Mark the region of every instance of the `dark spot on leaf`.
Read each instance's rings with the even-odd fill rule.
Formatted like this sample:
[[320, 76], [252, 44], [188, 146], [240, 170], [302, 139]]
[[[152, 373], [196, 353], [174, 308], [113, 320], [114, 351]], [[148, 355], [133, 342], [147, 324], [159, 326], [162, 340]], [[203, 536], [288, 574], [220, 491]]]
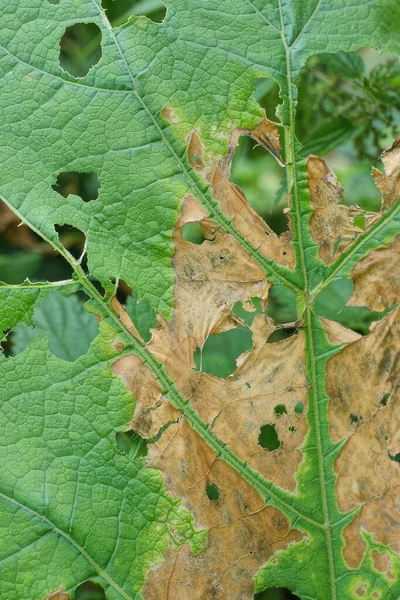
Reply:
[[288, 428], [290, 432], [295, 432], [297, 431], [295, 427], [293, 426], [291, 426]]
[[206, 488], [206, 492], [209, 499], [209, 500], [214, 501], [218, 500], [220, 495], [218, 488], [214, 483], [207, 483]]
[[274, 407], [274, 413], [277, 415], [287, 414], [287, 410], [285, 405], [283, 404], [279, 404]]
[[61, 68], [75, 78], [85, 77], [93, 66], [97, 64], [101, 58], [102, 53], [101, 46], [101, 41], [102, 37], [100, 28], [94, 23], [77, 23], [67, 28], [60, 42], [60, 54], [59, 59]]
[[83, 201], [88, 202], [97, 199], [101, 185], [95, 172], [86, 172], [68, 171], [59, 173], [57, 177], [56, 183], [52, 185], [53, 190], [54, 190], [66, 198], [71, 194], [79, 196]]
[[147, 2], [140, 0], [102, 0], [102, 5], [112, 26], [116, 27], [126, 23], [131, 16], [144, 16], [156, 23], [159, 23], [163, 21], [166, 15], [166, 6], [159, 0], [151, 0]]
[[182, 229], [182, 236], [185, 240], [194, 244], [198, 244], [199, 245], [203, 243], [206, 239], [203, 232], [201, 225], [197, 222], [189, 223], [182, 226], [181, 231]]
[[275, 424], [267, 424], [262, 426], [261, 426], [258, 440], [260, 445], [264, 448], [270, 451], [274, 451], [280, 447], [280, 443], [276, 429]]
[[147, 456], [148, 452], [147, 441], [139, 435], [139, 434], [132, 430], [129, 430], [125, 432], [117, 432], [116, 435], [117, 448], [121, 451], [125, 453], [133, 460], [143, 457]]

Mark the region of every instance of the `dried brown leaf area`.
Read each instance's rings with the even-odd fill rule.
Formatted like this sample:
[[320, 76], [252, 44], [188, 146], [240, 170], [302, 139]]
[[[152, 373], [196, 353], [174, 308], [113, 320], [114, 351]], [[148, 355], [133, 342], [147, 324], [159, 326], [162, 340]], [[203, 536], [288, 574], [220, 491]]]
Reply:
[[[174, 234], [174, 310], [171, 322], [161, 318], [146, 348], [164, 369], [192, 410], [221, 445], [277, 490], [300, 497], [299, 474], [312, 424], [306, 420], [309, 401], [318, 402], [307, 367], [307, 339], [300, 314], [295, 334], [276, 343], [269, 340], [277, 327], [267, 315], [266, 309], [271, 286], [262, 267], [241, 244], [212, 220], [193, 196], [186, 196]], [[208, 530], [208, 548], [194, 557], [187, 544], [180, 549], [170, 548], [162, 562], [151, 569], [143, 592], [144, 598], [165, 600], [195, 598], [250, 600], [254, 593], [254, 577], [272, 557], [310, 537], [306, 526], [294, 527], [285, 511], [268, 504], [265, 497], [219, 454], [205, 435], [200, 435], [169, 399], [168, 387], [159, 382], [138, 356], [126, 356], [114, 364], [113, 371], [123, 379], [137, 401], [131, 427], [149, 442], [147, 465], [162, 472], [167, 489], [194, 515], [198, 527]], [[367, 548], [366, 533], [398, 554], [400, 550], [400, 475], [399, 396], [400, 374], [399, 355], [400, 311], [394, 309], [364, 336], [332, 320], [320, 318], [326, 334], [326, 350], [331, 354], [333, 346], [345, 347], [327, 362], [326, 391], [329, 397], [329, 423], [323, 435], [343, 443], [329, 482], [336, 480], [337, 508], [344, 513], [361, 508], [344, 530], [343, 557], [349, 567], [359, 568]], [[387, 174], [374, 175], [384, 195], [383, 213], [365, 213], [359, 208], [342, 205], [343, 193], [333, 173], [322, 160], [312, 156], [308, 161], [308, 185], [312, 202], [311, 233], [320, 246], [320, 258], [329, 265], [365, 232], [354, 225], [354, 219], [363, 214], [367, 230], [375, 224], [388, 208], [398, 181], [396, 144], [383, 157]], [[245, 239], [278, 264], [293, 267], [294, 256], [290, 232], [278, 238], [252, 210], [241, 191], [229, 182], [229, 167], [240, 131], [232, 137], [229, 156], [207, 168], [200, 138], [193, 132], [188, 140], [188, 154], [192, 165], [213, 188], [223, 212]], [[370, 252], [353, 269], [354, 293], [348, 304], [379, 311], [396, 306], [399, 296], [399, 237], [387, 246]], [[234, 371], [224, 379], [195, 368], [195, 350], [203, 348], [209, 336], [246, 326], [233, 307], [254, 308], [254, 298], [262, 308], [248, 327], [252, 337], [252, 348], [238, 357]], [[253, 136], [281, 161], [279, 141], [274, 125], [265, 121]], [[370, 554], [375, 568], [389, 580], [393, 577], [390, 553], [376, 549]], [[200, 223], [205, 239], [201, 244], [192, 244], [183, 238], [183, 227], [189, 223]], [[265, 447], [260, 440], [263, 426], [273, 428], [277, 442], [274, 448]], [[126, 313], [119, 307], [115, 307], [127, 330], [138, 336]], [[365, 589], [360, 585], [355, 592], [362, 597]]]
[[[399, 428], [400, 416], [400, 356], [399, 347], [400, 325], [400, 312], [398, 308], [380, 322], [375, 323], [370, 334], [348, 345], [343, 351], [328, 362], [327, 373], [327, 391], [330, 397], [330, 418], [333, 441], [345, 440], [345, 444], [336, 461], [337, 485], [337, 497], [340, 510], [349, 511], [362, 505], [360, 516], [347, 528], [345, 556], [351, 566], [359, 566], [366, 546], [360, 536], [361, 531], [372, 533], [376, 541], [392, 548], [396, 553], [400, 552], [400, 466], [399, 462], [400, 442]], [[390, 578], [389, 565], [386, 569]]]
[[[264, 314], [257, 314], [252, 325], [253, 348], [238, 358], [236, 371], [225, 380], [196, 370], [193, 357], [196, 347], [202, 347], [209, 336], [244, 324], [231, 310], [237, 302], [251, 304], [251, 298], [259, 298], [265, 307], [270, 286], [259, 266], [237, 242], [204, 217], [202, 209], [192, 198], [187, 197], [175, 235], [175, 311], [171, 322], [162, 319], [147, 347], [164, 366], [182, 394], [191, 400], [192, 407], [213, 433], [239, 457], [267, 479], [292, 492], [296, 491], [296, 473], [302, 458], [301, 448], [308, 430], [304, 415], [294, 412], [297, 404], [307, 405], [308, 384], [305, 369], [305, 340], [302, 332], [278, 343], [265, 343], [276, 327]], [[209, 531], [209, 548], [195, 558], [186, 546], [178, 552], [171, 549], [162, 565], [151, 572], [144, 594], [146, 598], [183, 599], [192, 597], [225, 599], [228, 590], [231, 599], [251, 598], [253, 594], [253, 577], [270, 556], [302, 538], [303, 532], [291, 528], [288, 518], [276, 508], [267, 505], [258, 492], [217, 456], [165, 397], [160, 386], [138, 357], [128, 355], [114, 364], [114, 372], [123, 378], [138, 402], [131, 427], [147, 439], [153, 439], [165, 424], [169, 424], [158, 442], [149, 445], [148, 464], [164, 473], [167, 489], [190, 510], [199, 526]], [[280, 447], [271, 452], [258, 443], [262, 424], [275, 425]], [[182, 237], [183, 224], [195, 221], [200, 222], [206, 238], [200, 246], [186, 241]], [[279, 415], [274, 412], [275, 405], [285, 405], [285, 413]], [[210, 485], [218, 498], [210, 500], [206, 492]]]

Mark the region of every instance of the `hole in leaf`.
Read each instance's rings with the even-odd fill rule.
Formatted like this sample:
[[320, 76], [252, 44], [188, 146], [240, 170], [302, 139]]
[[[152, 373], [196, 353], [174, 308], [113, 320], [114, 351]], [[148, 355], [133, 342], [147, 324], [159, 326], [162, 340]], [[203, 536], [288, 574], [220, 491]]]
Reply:
[[276, 121], [277, 119], [276, 112], [277, 108], [281, 101], [279, 94], [279, 86], [276, 81], [266, 78], [258, 78], [254, 80], [255, 97], [260, 106], [265, 109], [266, 116], [269, 120]]
[[289, 426], [289, 428], [288, 428], [290, 432], [295, 432], [297, 431], [295, 427], [293, 426]]
[[362, 418], [363, 417], [359, 416], [353, 414], [350, 414], [350, 419], [351, 425], [357, 426], [362, 420]]
[[287, 414], [287, 410], [285, 405], [283, 404], [279, 404], [274, 407], [274, 413], [277, 415]]
[[65, 260], [55, 252], [51, 245], [45, 241], [26, 225], [22, 224], [18, 216], [8, 208], [4, 202], [0, 201], [0, 281], [11, 284], [20, 284], [28, 277], [31, 281], [50, 281], [70, 278], [72, 274], [71, 268]]
[[286, 192], [283, 175], [284, 171], [266, 149], [259, 145], [248, 136], [241, 136], [232, 161], [231, 170], [231, 181], [242, 189], [250, 205], [264, 220], [278, 236], [288, 229], [288, 219], [283, 210], [287, 207]]
[[256, 297], [251, 299], [252, 300], [244, 304], [240, 301], [236, 302], [232, 310], [233, 314], [234, 314], [243, 320], [245, 324], [249, 327], [251, 326], [256, 315], [264, 312], [262, 307], [260, 298]]
[[61, 68], [75, 78], [85, 77], [93, 66], [98, 63], [102, 55], [101, 44], [102, 37], [100, 28], [94, 23], [77, 23], [67, 28], [60, 42], [60, 54], [59, 59]]
[[129, 17], [134, 16], [145, 16], [154, 22], [159, 23], [163, 21], [166, 15], [166, 6], [159, 0], [102, 0], [102, 6], [105, 10], [108, 18], [112, 26], [115, 27], [119, 26], [128, 21]]
[[209, 499], [209, 500], [214, 501], [218, 500], [220, 495], [218, 488], [214, 483], [207, 483], [206, 488], [206, 493]]
[[271, 588], [262, 592], [254, 595], [254, 600], [300, 600], [300, 598], [292, 593], [291, 591], [286, 588]]
[[138, 458], [147, 456], [148, 452], [147, 441], [139, 435], [139, 434], [132, 430], [129, 430], [125, 432], [117, 432], [116, 435], [117, 448], [121, 451], [125, 453], [133, 460]]
[[205, 237], [201, 226], [197, 221], [192, 223], [187, 223], [182, 226], [182, 235], [183, 239], [192, 243], [200, 245], [205, 241]]
[[52, 5], [58, 5], [60, 4], [60, 0], [47, 0], [48, 3]]
[[[79, 260], [83, 253], [85, 248], [85, 242], [86, 238], [84, 233], [80, 230], [67, 224], [63, 225], [57, 225], [57, 223], [54, 227], [58, 235], [60, 243], [70, 252], [75, 259]], [[85, 267], [85, 264], [81, 266]]]
[[398, 454], [392, 455], [388, 453], [389, 459], [395, 462], [396, 462], [400, 463], [400, 451]]
[[392, 306], [382, 312], [370, 311], [364, 308], [353, 306], [345, 306], [354, 289], [354, 282], [350, 279], [341, 279], [333, 282], [317, 297], [315, 304], [315, 313], [336, 321], [351, 329], [364, 335], [368, 334], [372, 322], [378, 321], [392, 310]]
[[271, 317], [275, 323], [281, 324], [282, 323], [291, 323], [297, 321], [297, 315], [296, 298], [294, 292], [290, 289], [281, 285], [275, 285], [269, 290], [268, 299], [267, 315]]
[[88, 202], [97, 199], [101, 185], [95, 172], [86, 172], [68, 171], [59, 173], [57, 177], [56, 183], [52, 185], [53, 189], [64, 197], [66, 198], [71, 194], [79, 196], [83, 201]]
[[77, 587], [76, 592], [75, 590], [74, 600], [106, 600], [106, 596], [104, 588], [99, 584], [95, 583], [91, 581], [87, 581]]
[[195, 370], [212, 374], [218, 377], [225, 378], [232, 374], [236, 369], [236, 359], [243, 353], [252, 348], [252, 335], [250, 330], [245, 327], [239, 327], [231, 330], [213, 335], [209, 335], [202, 349], [197, 347], [194, 353]]
[[262, 426], [261, 426], [259, 435], [258, 442], [261, 446], [269, 451], [273, 451], [279, 448], [281, 444], [280, 443], [276, 429], [276, 426], [273, 424], [267, 424]]
[[281, 328], [276, 330], [267, 338], [267, 343], [275, 343], [280, 342], [298, 333], [298, 330], [295, 328]]
[[297, 402], [295, 406], [294, 411], [298, 414], [302, 414], [304, 411], [304, 404], [301, 402]]
[[246, 387], [250, 389], [251, 389], [251, 384], [249, 382], [245, 382]]
[[125, 307], [129, 316], [139, 332], [143, 340], [147, 343], [151, 338], [151, 334], [150, 329], [156, 327], [158, 323], [155, 311], [151, 305], [147, 300], [141, 300], [139, 301], [137, 293], [133, 292], [127, 299]]
[[43, 333], [47, 335], [50, 352], [59, 358], [70, 362], [87, 353], [90, 345], [98, 333], [98, 323], [96, 317], [85, 310], [82, 303], [78, 298], [78, 293], [68, 297], [61, 296], [51, 292], [34, 310], [33, 319], [35, 327], [21, 324], [16, 327], [12, 335], [12, 352], [14, 356], [25, 349], [29, 341]]
[[383, 397], [380, 402], [380, 403], [382, 406], [386, 406], [391, 395], [391, 392], [386, 392]]

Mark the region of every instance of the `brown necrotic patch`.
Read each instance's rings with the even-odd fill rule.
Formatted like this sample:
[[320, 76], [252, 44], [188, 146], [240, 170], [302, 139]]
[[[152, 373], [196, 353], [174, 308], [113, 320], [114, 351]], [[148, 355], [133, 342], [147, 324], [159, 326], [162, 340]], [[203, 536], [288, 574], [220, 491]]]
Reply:
[[[289, 221], [289, 230], [278, 236], [257, 212], [251, 207], [246, 198], [244, 192], [230, 181], [232, 160], [241, 135], [250, 135], [252, 139], [262, 146], [277, 160], [280, 165], [285, 166], [280, 154], [281, 148], [277, 124], [264, 118], [253, 130], [236, 130], [232, 133], [227, 154], [223, 159], [206, 160], [202, 139], [196, 131], [192, 131], [187, 138], [187, 153], [190, 164], [210, 186], [213, 197], [218, 201], [224, 214], [233, 224], [236, 230], [264, 255], [282, 265], [293, 268], [294, 264], [294, 256], [291, 244], [292, 234]], [[162, 114], [167, 120], [171, 120], [171, 109], [165, 108]]]
[[[338, 475], [337, 494], [340, 510], [347, 511], [361, 507], [360, 515], [347, 532], [345, 556], [350, 564], [360, 562], [359, 547], [363, 544], [359, 531], [364, 530], [373, 534], [375, 540], [400, 552], [399, 528], [400, 524], [400, 464], [390, 459], [400, 449], [400, 434], [398, 424], [400, 420], [400, 343], [400, 310], [398, 309], [379, 322], [374, 324], [370, 334], [349, 344], [341, 353], [333, 357], [327, 364], [327, 392], [330, 397], [329, 412], [333, 441], [346, 440], [334, 466]], [[351, 415], [357, 415], [357, 426], [352, 422]], [[382, 403], [382, 398], [388, 398], [387, 402]]]
[[[143, 591], [144, 597], [171, 600], [185, 600], [189, 598], [212, 598], [216, 600], [250, 600], [253, 596], [253, 578], [259, 568], [274, 554], [303, 539], [300, 531], [291, 529], [288, 519], [277, 509], [265, 506], [265, 502], [235, 471], [218, 459], [215, 454], [198, 435], [183, 421], [173, 426], [166, 431], [158, 444], [152, 445], [149, 454], [150, 464], [163, 472], [167, 488], [176, 497], [184, 498], [184, 504], [196, 518], [196, 522], [209, 530], [208, 548], [197, 556], [192, 556], [187, 544], [179, 551], [169, 550], [162, 565], [151, 571]], [[210, 490], [212, 497], [205, 501], [205, 488]]]
[[308, 159], [307, 165], [308, 185], [312, 202], [313, 213], [310, 223], [311, 234], [313, 238], [320, 246], [320, 255], [323, 261], [328, 264], [332, 262], [360, 236], [379, 220], [385, 210], [389, 209], [400, 196], [400, 135], [391, 147], [382, 154], [381, 158], [384, 168], [384, 173], [375, 168], [371, 171], [378, 188], [382, 195], [381, 211], [376, 213], [365, 211], [355, 205], [347, 206], [344, 202], [344, 192], [334, 173], [322, 159], [312, 155]]
[[392, 244], [387, 248], [383, 248], [372, 251], [368, 256], [357, 263], [351, 274], [354, 284], [354, 291], [351, 297], [347, 303], [348, 306], [360, 306], [375, 311], [382, 311], [394, 306], [399, 302], [400, 296], [400, 236], [397, 236]]
[[[174, 234], [175, 252], [173, 262], [175, 273], [174, 310], [171, 322], [161, 317], [147, 348], [164, 367], [182, 395], [220, 441], [232, 452], [269, 480], [292, 492], [296, 489], [296, 474], [303, 456], [302, 447], [308, 429], [305, 418], [308, 387], [305, 362], [305, 339], [302, 331], [278, 344], [265, 343], [276, 328], [266, 313], [269, 285], [261, 268], [234, 239], [206, 217], [204, 209], [191, 197], [187, 197]], [[253, 598], [253, 576], [271, 555], [302, 539], [304, 533], [292, 529], [286, 516], [275, 508], [265, 505], [265, 499], [225, 462], [219, 459], [214, 451], [169, 402], [167, 392], [161, 388], [148, 367], [137, 357], [127, 355], [114, 364], [114, 372], [123, 378], [138, 401], [131, 428], [148, 441], [146, 464], [163, 472], [167, 488], [194, 516], [198, 526], [209, 531], [209, 548], [195, 557], [186, 546], [178, 551], [170, 548], [162, 565], [152, 570], [143, 593], [145, 597], [183, 600], [190, 597], [241, 600]], [[225, 380], [195, 368], [194, 353], [196, 348], [202, 348], [209, 337], [233, 330], [246, 327], [251, 336], [252, 347], [237, 357], [233, 373]], [[262, 425], [272, 425], [279, 439], [279, 447], [270, 451], [258, 443]], [[199, 246], [185, 240], [181, 230], [187, 223], [200, 223], [205, 239]], [[237, 310], [237, 306], [258, 307], [246, 324]], [[286, 413], [274, 410], [279, 405], [285, 405]], [[162, 429], [162, 436], [154, 438]]]

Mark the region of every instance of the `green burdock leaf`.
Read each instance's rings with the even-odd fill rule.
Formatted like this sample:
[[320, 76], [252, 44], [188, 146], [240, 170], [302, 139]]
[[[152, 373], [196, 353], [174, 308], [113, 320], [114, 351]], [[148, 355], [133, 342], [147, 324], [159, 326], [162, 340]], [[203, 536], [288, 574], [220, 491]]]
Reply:
[[[54, 247], [74, 270], [71, 283], [1, 285], [0, 330], [6, 335], [21, 322], [31, 327], [53, 291], [65, 296], [78, 289], [91, 298], [85, 309], [99, 318], [100, 332], [83, 355], [59, 359], [50, 333], [30, 340], [24, 351], [11, 359], [1, 355], [0, 600], [69, 600], [88, 579], [102, 586], [108, 599], [184, 600], [188, 598], [246, 600], [269, 588], [288, 588], [302, 600], [394, 599], [400, 596], [399, 443], [399, 347], [398, 296], [400, 276], [398, 255], [400, 175], [399, 138], [381, 157], [384, 169], [372, 171], [383, 202], [375, 214], [346, 204], [343, 190], [329, 166], [317, 156], [306, 156], [295, 132], [298, 76], [310, 55], [335, 53], [337, 70], [361, 77], [361, 64], [352, 52], [369, 45], [383, 52], [400, 54], [400, 6], [397, 0], [168, 0], [165, 19], [156, 23], [145, 17], [133, 17], [113, 28], [101, 0], [29, 0], [0, 0], [2, 23], [0, 113], [0, 196], [22, 221]], [[249, 206], [243, 193], [229, 181], [230, 165], [240, 135], [248, 135], [270, 152], [286, 174], [289, 230], [278, 236]], [[207, 340], [232, 338], [235, 330], [245, 332], [246, 345], [229, 349], [229, 368], [219, 371], [210, 354], [205, 369], [198, 357], [209, 352]], [[275, 123], [268, 120], [255, 97], [255, 79], [277, 81], [281, 98]], [[85, 234], [87, 263], [72, 257], [56, 233], [61, 225], [73, 226]], [[70, 174], [89, 174], [96, 183], [96, 195], [58, 194], [56, 184]], [[353, 292], [342, 312], [317, 300], [340, 281], [353, 279]], [[330, 127], [314, 140], [314, 149], [329, 150], [348, 134]], [[115, 297], [121, 279], [135, 292], [126, 310]], [[192, 244], [183, 227], [194, 223], [204, 232]], [[78, 78], [73, 60], [65, 59], [72, 50], [80, 53]]]

